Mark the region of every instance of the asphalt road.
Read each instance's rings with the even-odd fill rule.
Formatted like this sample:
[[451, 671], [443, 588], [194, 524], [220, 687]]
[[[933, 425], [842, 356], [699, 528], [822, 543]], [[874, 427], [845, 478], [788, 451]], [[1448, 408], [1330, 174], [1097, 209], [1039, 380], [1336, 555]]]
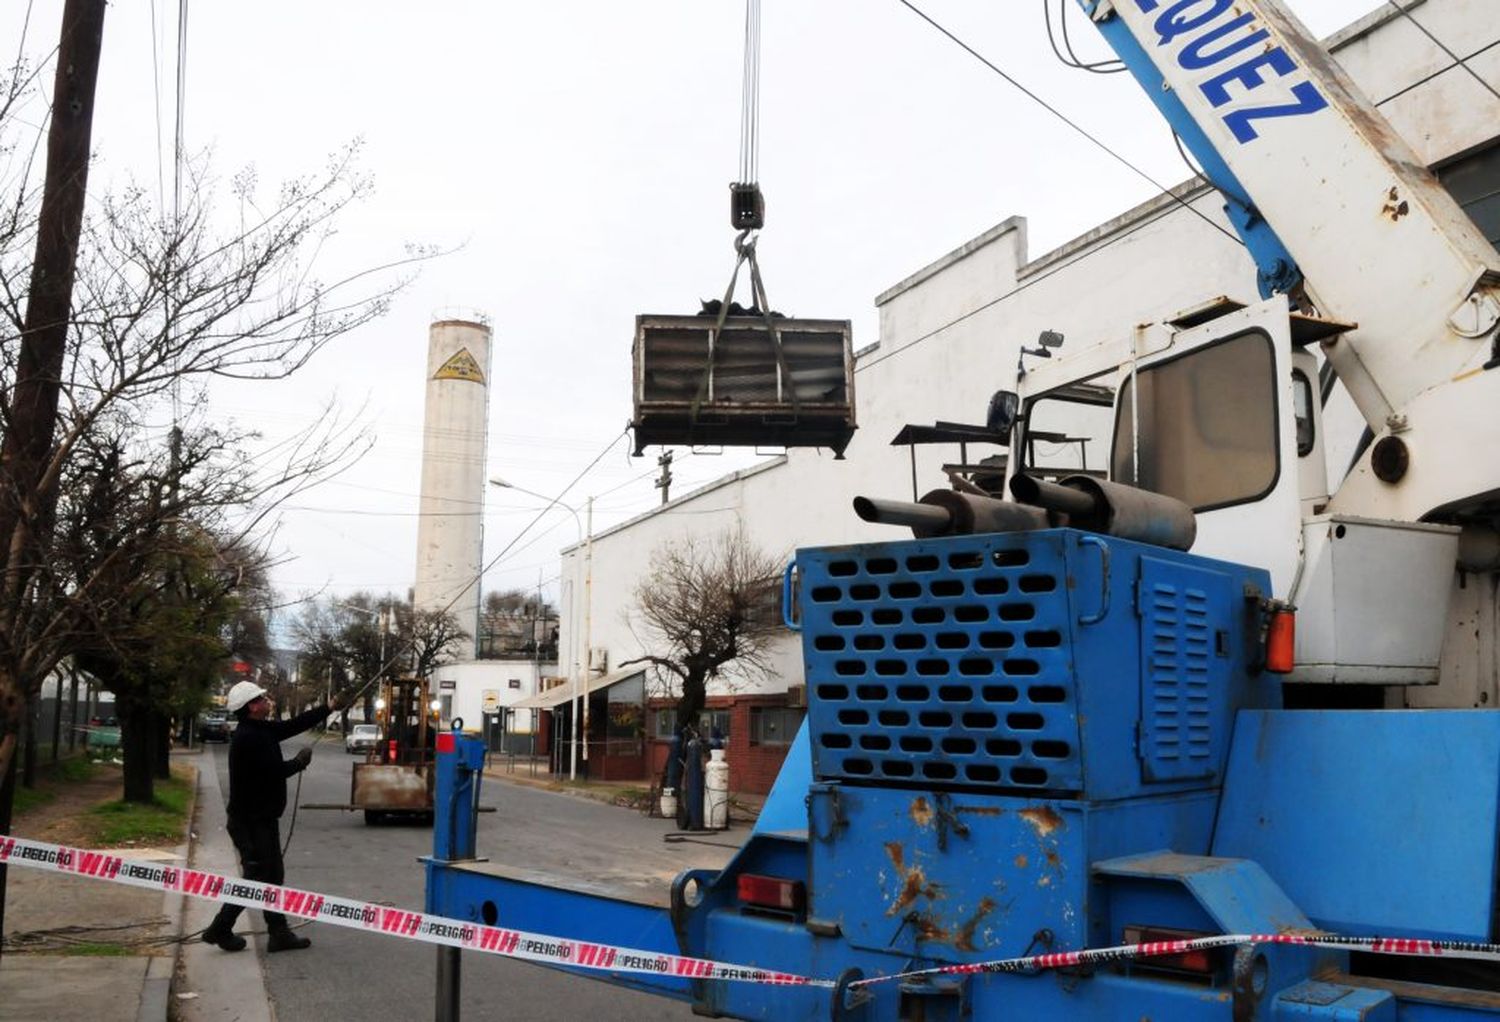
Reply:
[[[699, 845], [664, 845], [665, 824], [634, 812], [571, 796], [493, 782], [484, 785], [482, 802], [498, 811], [480, 815], [479, 854], [500, 863], [553, 873], [642, 885], [664, 879], [689, 866], [716, 868], [732, 854], [730, 850]], [[428, 945], [313, 923], [298, 931], [314, 940], [309, 950], [265, 957], [266, 979], [279, 1019], [369, 1018], [415, 1020], [434, 1017], [436, 951]], [[397, 824], [366, 826], [362, 814], [301, 809], [296, 815], [287, 860], [287, 883], [299, 888], [421, 910], [423, 902], [423, 872], [416, 858], [431, 851], [431, 827]], [[614, 1022], [695, 1017], [683, 1004], [493, 956], [465, 953], [462, 962], [462, 1018], [466, 1020], [514, 1020]], [[353, 760], [331, 736], [317, 743], [311, 767], [304, 773], [297, 804], [346, 802]], [[228, 786], [224, 746], [215, 747], [222, 786]], [[284, 744], [288, 757], [309, 741], [304, 735]], [[282, 826], [283, 840], [293, 820], [290, 801]], [[289, 798], [296, 793], [296, 780], [289, 782]]]

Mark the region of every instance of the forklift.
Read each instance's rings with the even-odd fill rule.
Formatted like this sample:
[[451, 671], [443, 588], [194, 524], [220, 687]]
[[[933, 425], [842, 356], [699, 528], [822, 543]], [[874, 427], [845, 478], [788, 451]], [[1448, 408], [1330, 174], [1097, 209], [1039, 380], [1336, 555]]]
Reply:
[[419, 818], [428, 825], [433, 821], [434, 749], [440, 703], [431, 698], [428, 679], [407, 677], [382, 681], [375, 703], [376, 722], [380, 729], [379, 741], [353, 769], [349, 810], [363, 810], [366, 823], [372, 825], [391, 817]]

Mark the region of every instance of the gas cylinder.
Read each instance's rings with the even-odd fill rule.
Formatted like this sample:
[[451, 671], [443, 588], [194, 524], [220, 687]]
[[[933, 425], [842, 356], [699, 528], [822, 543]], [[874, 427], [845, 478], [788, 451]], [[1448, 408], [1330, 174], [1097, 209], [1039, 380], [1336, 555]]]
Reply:
[[676, 789], [672, 787], [663, 787], [660, 798], [660, 812], [663, 819], [675, 820], [677, 813], [677, 796]]
[[728, 825], [728, 799], [729, 767], [723, 749], [711, 749], [710, 759], [705, 768], [704, 793], [704, 820], [706, 828], [711, 830], [726, 829]]

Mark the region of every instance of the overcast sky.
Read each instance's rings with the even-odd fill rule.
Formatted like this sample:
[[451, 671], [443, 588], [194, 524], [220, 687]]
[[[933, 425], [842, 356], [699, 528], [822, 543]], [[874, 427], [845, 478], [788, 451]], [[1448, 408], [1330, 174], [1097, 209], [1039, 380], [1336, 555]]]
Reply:
[[[427, 325], [439, 309], [479, 309], [495, 326], [489, 445], [490, 474], [554, 495], [620, 433], [630, 414], [630, 343], [636, 314], [695, 312], [699, 299], [722, 294], [734, 261], [725, 187], [737, 172], [744, 0], [553, 0], [531, 3], [264, 0], [190, 5], [185, 116], [187, 149], [209, 151], [221, 179], [250, 164], [266, 184], [321, 168], [329, 154], [358, 138], [376, 195], [344, 219], [340, 237], [323, 252], [323, 277], [400, 254], [407, 242], [454, 250], [427, 265], [385, 318], [327, 349], [293, 381], [216, 389], [210, 414], [261, 429], [270, 441], [308, 424], [334, 394], [346, 409], [362, 409], [378, 440], [361, 464], [283, 513], [276, 581], [286, 593], [407, 590], [414, 566]], [[1027, 216], [1033, 257], [1150, 197], [1158, 189], [1113, 162], [893, 0], [763, 0], [760, 178], [769, 210], [759, 249], [772, 305], [792, 315], [853, 320], [856, 348], [877, 340], [874, 295], [1010, 215]], [[1128, 77], [1065, 69], [1048, 48], [1042, 0], [918, 0], [919, 7], [1165, 185], [1188, 176], [1165, 126]], [[115, 0], [106, 20], [90, 194], [170, 177], [177, 4], [171, 0]], [[566, 499], [598, 494], [595, 526], [606, 526], [654, 505], [655, 456], [629, 460], [623, 439]], [[577, 531], [572, 517], [557, 509], [486, 577], [486, 588], [556, 584], [557, 552]], [[7, 0], [0, 15], [0, 43], [42, 59], [56, 43], [62, 0]], [[486, 510], [486, 560], [497, 555], [542, 505], [519, 492], [493, 491]], [[1286, 0], [1320, 37], [1384, 4], [1379, 0]], [[748, 455], [694, 456], [678, 451], [673, 492], [679, 494], [746, 462]], [[1108, 56], [1072, 2], [1066, 3], [1074, 46], [1085, 56]]]

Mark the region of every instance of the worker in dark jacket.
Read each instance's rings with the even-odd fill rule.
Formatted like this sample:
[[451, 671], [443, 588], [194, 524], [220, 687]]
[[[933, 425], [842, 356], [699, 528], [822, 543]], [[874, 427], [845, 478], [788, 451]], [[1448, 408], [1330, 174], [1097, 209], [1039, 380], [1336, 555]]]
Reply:
[[[279, 743], [303, 732], [326, 719], [335, 707], [332, 700], [288, 720], [272, 720], [273, 704], [260, 686], [246, 679], [231, 687], [227, 705], [238, 721], [229, 748], [230, 793], [227, 808], [227, 829], [238, 853], [245, 879], [280, 885], [284, 880], [284, 867], [278, 822], [287, 802], [286, 779], [305, 769], [311, 758], [311, 747], [303, 747], [292, 759], [283, 760]], [[245, 939], [232, 932], [243, 906], [226, 903], [203, 934], [203, 940], [226, 951], [240, 951], [247, 945]], [[268, 930], [267, 952], [303, 949], [310, 945], [310, 939], [294, 934], [282, 913], [263, 911]]]

